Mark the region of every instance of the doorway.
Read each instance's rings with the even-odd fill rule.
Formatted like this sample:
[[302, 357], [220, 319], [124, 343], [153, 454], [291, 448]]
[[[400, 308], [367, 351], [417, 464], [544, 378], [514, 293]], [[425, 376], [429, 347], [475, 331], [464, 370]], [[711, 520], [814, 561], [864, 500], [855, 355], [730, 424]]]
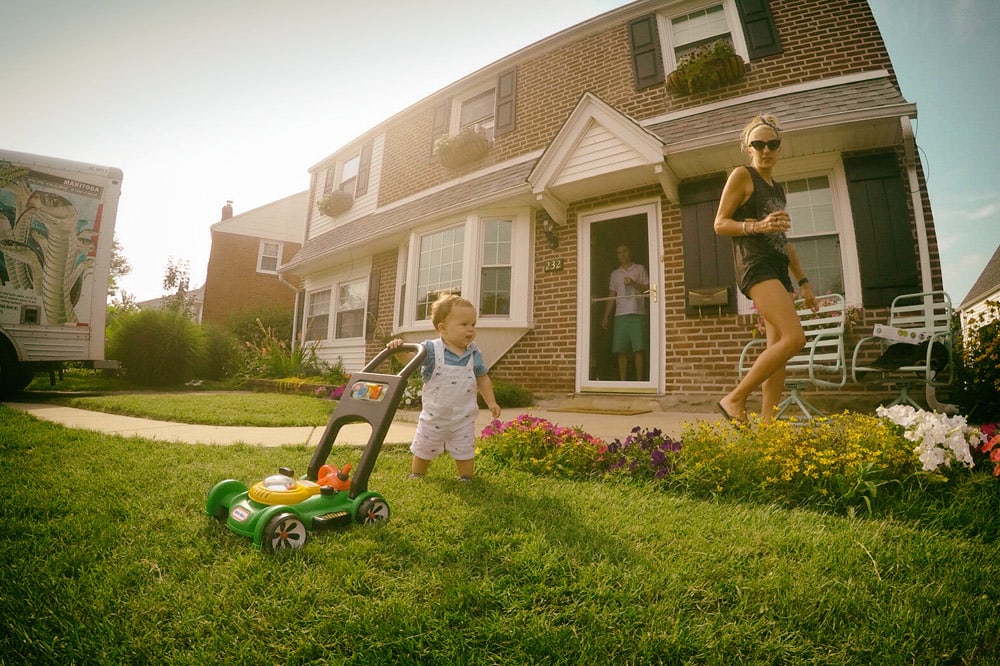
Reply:
[[[658, 296], [661, 292], [662, 270], [659, 248], [659, 209], [656, 203], [585, 216], [581, 218], [580, 296], [581, 310], [579, 337], [578, 382], [580, 391], [659, 392], [663, 380], [662, 361], [662, 310]], [[632, 262], [626, 271], [630, 275], [647, 277], [649, 286], [645, 290], [625, 285], [624, 292], [611, 296], [611, 277], [614, 270], [622, 268], [621, 261]], [[616, 321], [623, 314], [628, 316], [618, 321], [619, 348], [615, 349]], [[641, 342], [637, 347], [635, 341], [641, 337]]]

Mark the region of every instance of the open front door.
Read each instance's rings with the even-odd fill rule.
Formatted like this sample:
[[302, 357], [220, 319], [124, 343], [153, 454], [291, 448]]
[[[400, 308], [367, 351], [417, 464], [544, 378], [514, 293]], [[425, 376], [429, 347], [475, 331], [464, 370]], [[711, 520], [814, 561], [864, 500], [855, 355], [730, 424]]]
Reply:
[[578, 390], [584, 392], [660, 393], [663, 385], [663, 311], [659, 296], [662, 292], [662, 273], [659, 205], [651, 203], [581, 217], [579, 318], [577, 374]]

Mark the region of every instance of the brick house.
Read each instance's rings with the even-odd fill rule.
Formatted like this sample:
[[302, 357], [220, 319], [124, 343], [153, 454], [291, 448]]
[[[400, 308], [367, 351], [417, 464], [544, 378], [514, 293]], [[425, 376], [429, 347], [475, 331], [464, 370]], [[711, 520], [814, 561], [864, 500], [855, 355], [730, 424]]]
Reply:
[[[783, 158], [776, 173], [789, 192], [793, 239], [817, 293], [838, 292], [866, 314], [869, 327], [897, 294], [941, 287], [942, 280], [930, 206], [911, 126], [917, 108], [903, 97], [868, 3], [827, 0], [639, 0], [559, 32], [460, 79], [372, 128], [310, 169], [310, 202], [340, 190], [350, 195], [350, 207], [327, 215], [310, 205], [303, 249], [279, 270], [303, 276], [304, 302], [300, 339], [317, 343], [320, 356], [354, 370], [393, 334], [417, 341], [431, 335], [427, 307], [441, 291], [458, 290], [480, 308], [478, 341], [495, 377], [541, 394], [623, 395], [669, 401], [716, 395], [734, 383], [737, 358], [755, 320], [750, 304], [735, 290], [730, 240], [715, 236], [712, 224], [725, 176], [745, 159], [738, 146], [739, 130], [756, 113], [776, 114], [784, 129]], [[650, 351], [644, 377], [617, 378], [601, 318], [617, 245], [624, 241], [649, 272]], [[742, 63], [724, 78], [693, 92], [676, 83], [676, 62], [695, 48], [720, 40], [730, 44]], [[455, 155], [434, 150], [441, 137], [454, 137], [472, 129], [486, 141], [471, 141]]]
[[293, 282], [294, 276], [279, 276], [278, 267], [289, 260], [301, 249], [308, 193], [301, 192], [234, 216], [230, 201], [223, 208], [221, 219], [211, 227], [212, 242], [204, 286], [202, 321], [225, 325], [232, 314], [276, 306], [293, 310], [299, 285]]

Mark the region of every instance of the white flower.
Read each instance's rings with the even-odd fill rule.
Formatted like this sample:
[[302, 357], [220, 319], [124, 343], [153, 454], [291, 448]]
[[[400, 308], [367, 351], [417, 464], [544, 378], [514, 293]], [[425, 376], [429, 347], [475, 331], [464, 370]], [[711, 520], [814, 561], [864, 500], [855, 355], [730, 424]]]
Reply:
[[914, 452], [922, 464], [923, 470], [933, 472], [943, 465], [948, 466], [957, 461], [970, 468], [974, 465], [971, 450], [983, 440], [983, 433], [977, 428], [969, 426], [961, 415], [951, 416], [919, 410], [907, 405], [896, 405], [888, 408], [879, 406], [876, 410], [876, 414], [891, 421], [904, 428], [904, 435], [907, 440], [917, 443]]

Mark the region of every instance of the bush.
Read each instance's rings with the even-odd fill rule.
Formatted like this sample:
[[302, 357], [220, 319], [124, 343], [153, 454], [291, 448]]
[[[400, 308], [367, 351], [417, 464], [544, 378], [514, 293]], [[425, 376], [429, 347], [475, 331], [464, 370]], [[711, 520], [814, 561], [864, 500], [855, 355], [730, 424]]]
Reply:
[[570, 478], [584, 478], [593, 476], [603, 471], [603, 442], [575, 427], [559, 427], [544, 419], [523, 414], [514, 420], [506, 422], [495, 420], [482, 431], [481, 453], [500, 464], [533, 473]]
[[205, 334], [201, 328], [181, 313], [171, 310], [144, 310], [122, 314], [108, 330], [106, 345], [107, 357], [119, 360], [129, 381], [148, 386], [166, 386], [179, 384], [193, 377], [197, 371], [205, 365], [207, 354]]
[[208, 324], [202, 327], [205, 335], [206, 354], [204, 363], [197, 373], [200, 378], [215, 380], [221, 380], [231, 376], [235, 369], [236, 355], [236, 340], [228, 330], [216, 325]]
[[987, 311], [969, 322], [965, 332], [956, 345], [956, 400], [964, 414], [974, 423], [988, 423], [1000, 421], [1000, 301], [986, 301]]
[[[519, 386], [498, 381], [493, 383], [493, 387], [495, 396], [499, 405], [504, 408], [522, 408], [531, 406], [533, 403], [533, 396], [530, 391]], [[481, 408], [485, 408], [485, 404], [480, 396], [479, 403]]]

